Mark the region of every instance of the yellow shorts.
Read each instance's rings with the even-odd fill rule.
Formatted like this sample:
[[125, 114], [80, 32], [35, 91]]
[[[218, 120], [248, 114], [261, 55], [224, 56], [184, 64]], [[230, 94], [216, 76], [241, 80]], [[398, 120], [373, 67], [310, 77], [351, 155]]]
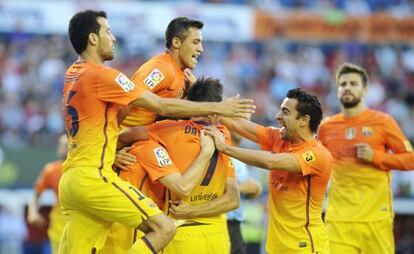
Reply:
[[144, 233], [137, 229], [132, 228], [123, 224], [117, 223], [113, 223], [110, 230], [108, 237], [103, 248], [102, 253], [120, 254], [124, 254], [128, 252], [134, 242], [144, 236]]
[[52, 254], [57, 254], [60, 242], [61, 237], [66, 223], [66, 219], [60, 207], [60, 204], [56, 204], [52, 209], [50, 213], [49, 214], [49, 225], [47, 233], [48, 235], [52, 251]]
[[346, 254], [372, 253], [391, 254], [395, 253], [393, 230], [393, 218], [371, 222], [332, 222], [328, 221], [326, 224], [330, 241], [331, 254], [337, 254], [348, 253]]
[[176, 234], [172, 241], [167, 245], [161, 253], [166, 254], [189, 254], [187, 253], [196, 254], [226, 254], [230, 253], [230, 241], [226, 223], [218, 225], [183, 225], [177, 228]]
[[101, 176], [99, 170], [95, 168], [72, 168], [63, 174], [59, 186], [59, 198], [67, 221], [59, 249], [59, 253], [99, 253], [103, 246], [113, 222], [118, 222], [134, 228], [152, 216], [162, 213], [151, 199], [147, 198], [132, 185], [122, 180], [111, 170], [103, 171]]

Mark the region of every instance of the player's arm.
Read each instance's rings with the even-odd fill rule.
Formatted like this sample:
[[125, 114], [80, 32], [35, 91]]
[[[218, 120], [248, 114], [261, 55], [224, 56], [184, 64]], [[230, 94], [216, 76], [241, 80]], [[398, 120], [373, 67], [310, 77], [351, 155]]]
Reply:
[[223, 135], [213, 126], [205, 127], [207, 134], [211, 135], [214, 139], [216, 147], [216, 149], [222, 152], [247, 164], [262, 168], [269, 170], [275, 169], [287, 171], [292, 172], [302, 172], [300, 164], [294, 155], [289, 153], [285, 153], [275, 154], [268, 152], [241, 148], [232, 146], [225, 143]]
[[204, 131], [200, 131], [200, 139], [201, 151], [197, 157], [189, 167], [185, 170], [183, 176], [179, 173], [173, 173], [159, 178], [159, 182], [160, 182], [166, 187], [180, 196], [185, 197], [189, 195], [197, 184], [201, 181], [210, 160], [215, 150], [214, 143], [213, 139], [209, 136], [205, 135]]
[[117, 149], [120, 149], [124, 147], [134, 143], [141, 140], [147, 140], [148, 138], [148, 131], [146, 126], [137, 126], [135, 127], [127, 128], [119, 133], [118, 138]]
[[262, 190], [261, 184], [255, 179], [253, 178], [249, 178], [244, 181], [238, 183], [238, 185], [240, 193], [245, 195], [250, 198], [254, 198], [259, 196], [261, 194]]
[[179, 219], [189, 219], [199, 217], [205, 217], [216, 216], [221, 214], [238, 208], [240, 200], [240, 195], [237, 183], [235, 177], [227, 177], [226, 183], [226, 187], [225, 191], [222, 196], [210, 201], [200, 205], [192, 206], [182, 201], [170, 201], [171, 206], [169, 212], [175, 217]]
[[375, 151], [367, 144], [357, 144], [357, 157], [362, 160], [373, 163], [376, 166], [380, 168], [385, 170], [389, 169], [408, 170], [414, 170], [414, 153], [411, 145], [409, 141], [405, 136], [394, 119], [390, 117], [384, 119], [384, 124], [383, 128], [385, 132], [384, 136], [387, 149], [391, 149], [393, 153], [389, 153], [385, 152]]
[[132, 105], [138, 107], [146, 108], [162, 116], [177, 117], [203, 116], [213, 114], [217, 114], [225, 116], [231, 116], [233, 117], [242, 116], [247, 113], [253, 113], [255, 108], [251, 99], [240, 99], [236, 97], [229, 98], [221, 102], [195, 102], [172, 98], [162, 98], [148, 91], [144, 91], [138, 98], [131, 102]]
[[258, 142], [256, 132], [258, 124], [244, 118], [238, 117], [221, 117], [220, 119], [220, 123], [221, 123], [228, 127], [230, 131], [232, 131], [236, 132], [240, 135], [256, 143]]
[[40, 193], [36, 191], [35, 192], [31, 200], [28, 205], [28, 210], [27, 219], [29, 224], [32, 224], [37, 226], [41, 226], [45, 224], [46, 222], [45, 218], [40, 214], [39, 200], [41, 193]]

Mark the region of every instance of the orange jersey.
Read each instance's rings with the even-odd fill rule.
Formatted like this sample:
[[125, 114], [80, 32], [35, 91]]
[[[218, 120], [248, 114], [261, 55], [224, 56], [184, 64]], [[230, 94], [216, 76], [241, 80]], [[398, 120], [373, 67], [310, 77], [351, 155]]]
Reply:
[[90, 62], [80, 61], [74, 63], [67, 71], [65, 76], [64, 91], [64, 97], [66, 126], [66, 130], [68, 135], [69, 149], [68, 155], [63, 165], [65, 171], [70, 168], [75, 167], [90, 167], [102, 169], [111, 169], [114, 159], [118, 133], [117, 113], [118, 105], [127, 105], [139, 96], [144, 90], [134, 85], [125, 75], [114, 69], [103, 65], [98, 65]]
[[[347, 118], [340, 114], [329, 117], [324, 120], [319, 128], [318, 136], [321, 141], [332, 153], [334, 160], [334, 169], [332, 182], [328, 197], [327, 220], [338, 221], [373, 221], [393, 217], [390, 169], [414, 169], [414, 155], [410, 144], [392, 117], [382, 112], [367, 109], [356, 117]], [[367, 143], [374, 151], [373, 163], [366, 163], [356, 158], [356, 147], [357, 143]], [[387, 153], [390, 149], [394, 154]]]
[[137, 158], [137, 162], [133, 165], [129, 166], [130, 171], [121, 171], [120, 176], [122, 179], [129, 182], [136, 187], [148, 197], [152, 199], [161, 210], [163, 208], [165, 200], [165, 187], [157, 180], [160, 178], [179, 171], [170, 158], [168, 152], [158, 143], [151, 140], [146, 140], [144, 141], [139, 141], [135, 143], [129, 153], [133, 155]]
[[58, 187], [60, 178], [62, 174], [62, 161], [55, 161], [45, 165], [42, 171], [34, 185], [36, 192], [40, 194], [41, 193], [45, 190], [48, 189], [52, 189], [55, 193], [57, 198], [58, 194]]
[[290, 173], [286, 171], [276, 170], [271, 170], [269, 181], [269, 190], [270, 194], [269, 201], [269, 219], [268, 236], [266, 250], [270, 253], [288, 253], [303, 250], [308, 247], [313, 252], [326, 248], [327, 240], [327, 236], [322, 219], [322, 210], [326, 189], [331, 175], [332, 167], [332, 159], [331, 155], [327, 149], [315, 139], [299, 144], [292, 144], [281, 139], [279, 129], [258, 126], [257, 131], [257, 138], [262, 150], [278, 153], [290, 153], [294, 155], [301, 166], [302, 173]]
[[[171, 54], [166, 52], [152, 58], [142, 65], [134, 74], [131, 79], [136, 85], [154, 93], [163, 98], [183, 98], [185, 88], [184, 73], [175, 62], [172, 58]], [[123, 128], [148, 125], [154, 122], [158, 114], [142, 108], [132, 108], [120, 126]]]
[[[206, 123], [187, 120], [174, 121], [170, 120], [157, 122], [149, 126], [148, 130], [150, 138], [162, 145], [168, 152], [172, 160], [181, 173], [184, 173], [187, 168], [191, 165], [201, 151], [199, 136], [199, 132]], [[197, 186], [193, 190], [189, 196], [182, 198], [170, 191], [167, 192], [166, 205], [164, 210], [168, 212], [168, 199], [173, 200], [181, 200], [192, 205], [197, 205], [205, 203], [223, 195], [225, 189], [227, 177], [235, 177], [234, 169], [229, 157], [224, 154], [216, 152], [212, 157], [205, 176]], [[206, 218], [197, 218], [191, 220], [203, 223], [208, 223], [225, 222], [224, 214]], [[227, 142], [230, 142], [230, 135], [228, 130], [223, 126], [218, 126], [225, 134]]]

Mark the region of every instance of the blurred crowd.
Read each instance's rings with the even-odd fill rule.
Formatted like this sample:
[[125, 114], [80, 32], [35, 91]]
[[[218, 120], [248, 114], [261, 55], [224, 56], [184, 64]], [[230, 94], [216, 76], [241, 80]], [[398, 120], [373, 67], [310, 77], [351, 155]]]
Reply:
[[311, 10], [323, 10], [334, 9], [338, 11], [342, 11], [350, 15], [355, 15], [355, 16], [368, 14], [372, 12], [387, 12], [393, 15], [400, 16], [410, 16], [414, 11], [414, 2], [410, 0], [186, 0], [189, 1], [215, 3], [245, 4], [271, 11], [278, 11], [276, 10], [299, 8]]
[[[302, 87], [317, 94], [322, 102], [325, 115], [330, 115], [339, 111], [339, 105], [336, 97], [335, 78], [335, 68], [346, 60], [364, 66], [368, 71], [370, 78], [367, 103], [370, 107], [387, 112], [394, 116], [409, 139], [414, 142], [414, 75], [414, 48], [409, 45], [383, 45], [361, 44], [357, 42], [327, 43], [308, 43], [280, 40], [262, 42], [239, 43], [219, 42], [205, 42], [204, 50], [195, 72], [197, 76], [213, 76], [221, 79], [225, 87], [225, 95], [232, 96], [238, 94], [255, 100], [257, 109], [254, 120], [265, 125], [274, 124], [274, 116], [288, 89]], [[9, 149], [14, 149], [26, 146], [54, 144], [57, 136], [65, 130], [62, 115], [62, 91], [64, 72], [69, 65], [77, 59], [66, 37], [57, 35], [32, 35], [17, 33], [0, 34], [0, 141], [2, 146]], [[126, 41], [118, 37], [116, 57], [110, 64], [131, 76], [137, 68], [150, 57], [164, 51], [163, 40], [152, 39], [150, 44], [144, 37]], [[404, 196], [410, 196], [414, 191], [404, 185], [396, 187], [397, 192]]]

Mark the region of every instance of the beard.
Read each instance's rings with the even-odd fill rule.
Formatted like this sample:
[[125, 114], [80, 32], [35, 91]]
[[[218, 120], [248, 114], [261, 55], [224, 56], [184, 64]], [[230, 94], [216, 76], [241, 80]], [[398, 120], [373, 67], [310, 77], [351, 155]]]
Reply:
[[352, 108], [356, 106], [361, 102], [361, 98], [354, 97], [352, 100], [348, 101], [347, 101], [342, 98], [341, 99], [340, 101], [344, 108]]
[[98, 52], [101, 57], [103, 61], [108, 61], [113, 60], [114, 56], [114, 54], [112, 50], [106, 50], [106, 51], [101, 48], [100, 49], [99, 47]]

